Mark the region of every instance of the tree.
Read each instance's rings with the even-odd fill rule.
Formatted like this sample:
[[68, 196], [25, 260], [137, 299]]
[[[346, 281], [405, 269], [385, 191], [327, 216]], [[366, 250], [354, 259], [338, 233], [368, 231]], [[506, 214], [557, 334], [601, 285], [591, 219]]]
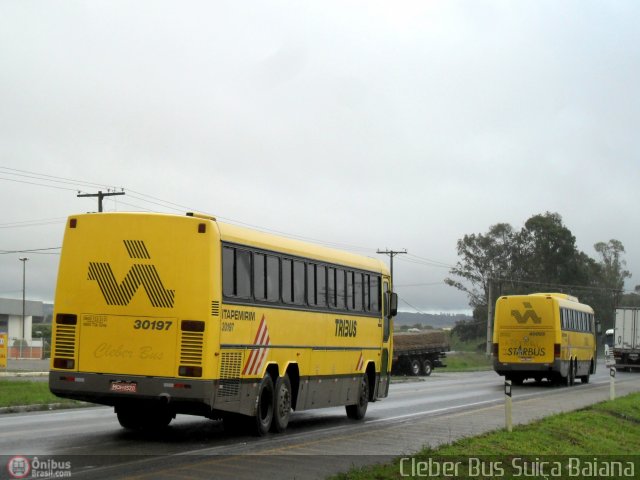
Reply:
[[517, 238], [518, 242], [517, 262], [521, 269], [523, 276], [533, 279], [540, 283], [559, 284], [580, 284], [587, 280], [583, 276], [585, 270], [581, 264], [585, 259], [577, 249], [575, 245], [575, 238], [567, 227], [563, 224], [561, 216], [557, 213], [546, 213], [533, 216], [526, 221], [524, 226]]
[[486, 234], [476, 234], [466, 235], [456, 243], [458, 254], [461, 258], [450, 271], [451, 274], [462, 278], [462, 281], [446, 278], [444, 282], [468, 294], [470, 305], [475, 308], [486, 304], [486, 300], [488, 296], [488, 286], [491, 278], [509, 276], [513, 269], [513, 251], [514, 235], [513, 228], [508, 223], [500, 223], [490, 227]]
[[624, 245], [618, 240], [612, 239], [607, 242], [598, 242], [593, 247], [600, 256], [601, 276], [601, 281], [605, 287], [620, 291], [624, 290], [624, 280], [631, 277], [630, 271], [624, 269], [626, 266], [626, 261], [621, 259], [621, 255], [625, 253]]
[[[615, 299], [614, 294], [623, 289], [625, 279], [630, 277], [630, 273], [625, 269], [626, 263], [621, 257], [624, 252], [622, 243], [613, 239], [606, 243], [600, 242], [593, 246], [600, 257], [599, 262], [577, 249], [575, 237], [562, 221], [562, 217], [557, 213], [548, 212], [530, 217], [519, 232], [515, 232], [509, 224], [501, 223], [492, 226], [486, 234], [468, 234], [456, 242], [459, 260], [449, 273], [458, 279], [446, 278], [446, 283], [468, 294], [473, 313], [474, 321], [457, 325], [459, 336], [480, 335], [486, 330], [487, 305], [489, 294], [489, 282], [494, 280], [495, 296], [500, 295], [551, 291], [571, 293], [594, 308], [597, 317], [606, 325], [611, 324]], [[635, 300], [624, 297], [625, 301]]]

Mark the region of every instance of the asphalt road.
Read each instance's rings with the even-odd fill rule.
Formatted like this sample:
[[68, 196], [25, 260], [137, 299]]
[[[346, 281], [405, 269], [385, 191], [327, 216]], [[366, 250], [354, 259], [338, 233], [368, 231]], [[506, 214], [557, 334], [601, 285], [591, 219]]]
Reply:
[[[23, 414], [8, 414], [0, 416], [0, 451], [5, 457], [15, 455], [44, 458], [68, 459], [72, 464], [73, 478], [177, 478], [319, 478], [348, 469], [352, 465], [376, 463], [416, 451], [426, 445], [434, 446], [504, 426], [504, 402], [503, 379], [491, 371], [474, 373], [436, 373], [423, 381], [393, 384], [388, 398], [370, 405], [365, 420], [358, 422], [347, 419], [343, 407], [294, 413], [286, 433], [258, 438], [239, 433], [225, 431], [221, 422], [179, 415], [163, 433], [148, 434], [125, 431], [119, 425], [111, 408], [97, 407]], [[570, 388], [530, 383], [513, 388], [514, 423], [521, 423], [553, 413], [608, 399], [609, 371], [601, 367], [589, 384]], [[620, 394], [640, 390], [640, 373], [618, 373], [617, 383]]]

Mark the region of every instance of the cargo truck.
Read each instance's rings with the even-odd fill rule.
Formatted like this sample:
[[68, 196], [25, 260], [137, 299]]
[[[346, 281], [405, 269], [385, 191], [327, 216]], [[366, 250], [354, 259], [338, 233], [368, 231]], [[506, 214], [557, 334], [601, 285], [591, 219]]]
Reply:
[[614, 330], [613, 353], [616, 368], [621, 369], [640, 369], [640, 307], [621, 307], [616, 309]]
[[446, 367], [442, 360], [446, 357], [446, 352], [450, 350], [449, 338], [447, 333], [442, 331], [429, 331], [420, 333], [395, 333], [393, 339], [393, 353], [392, 374], [419, 376], [420, 375], [429, 376], [435, 367]]

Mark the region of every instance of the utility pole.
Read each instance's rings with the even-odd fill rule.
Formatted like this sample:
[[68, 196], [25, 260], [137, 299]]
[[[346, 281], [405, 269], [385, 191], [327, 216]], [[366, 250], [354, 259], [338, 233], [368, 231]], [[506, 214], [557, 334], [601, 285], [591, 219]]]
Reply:
[[401, 250], [403, 251], [398, 251], [390, 250], [386, 249], [388, 250], [377, 250], [377, 254], [382, 254], [389, 255], [390, 259], [390, 270], [391, 282], [393, 286], [393, 257], [399, 254], [406, 254], [408, 253], [406, 249]]
[[493, 328], [494, 307], [493, 300], [493, 279], [488, 277], [488, 289], [487, 308], [488, 312], [487, 323], [486, 356], [491, 356], [492, 352]]
[[24, 342], [25, 332], [25, 308], [26, 300], [25, 302], [26, 280], [26, 261], [28, 261], [28, 257], [22, 257], [18, 259], [23, 263], [23, 277], [22, 300], [22, 326], [21, 331], [20, 352], [20, 357], [22, 357], [22, 347]]
[[125, 195], [125, 191], [117, 192], [109, 192], [105, 193], [102, 191], [98, 191], [98, 193], [94, 194], [78, 194], [77, 197], [97, 197], [98, 199], [99, 212], [103, 212], [103, 199], [104, 197], [120, 195]]

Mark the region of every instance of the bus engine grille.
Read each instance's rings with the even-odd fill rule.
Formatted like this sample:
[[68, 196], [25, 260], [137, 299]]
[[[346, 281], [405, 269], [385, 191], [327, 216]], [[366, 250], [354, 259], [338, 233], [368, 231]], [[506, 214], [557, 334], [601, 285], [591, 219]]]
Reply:
[[204, 333], [200, 332], [187, 332], [183, 331], [181, 341], [180, 360], [180, 364], [195, 365], [202, 365], [203, 349], [203, 341]]
[[70, 359], [74, 359], [75, 355], [75, 349], [76, 327], [75, 325], [62, 325], [58, 324], [56, 329], [55, 342], [55, 347], [54, 356], [57, 357]]
[[220, 372], [220, 397], [234, 397], [239, 395], [240, 380], [239, 379], [241, 371], [242, 361], [242, 353], [236, 352], [229, 353], [222, 353]]

